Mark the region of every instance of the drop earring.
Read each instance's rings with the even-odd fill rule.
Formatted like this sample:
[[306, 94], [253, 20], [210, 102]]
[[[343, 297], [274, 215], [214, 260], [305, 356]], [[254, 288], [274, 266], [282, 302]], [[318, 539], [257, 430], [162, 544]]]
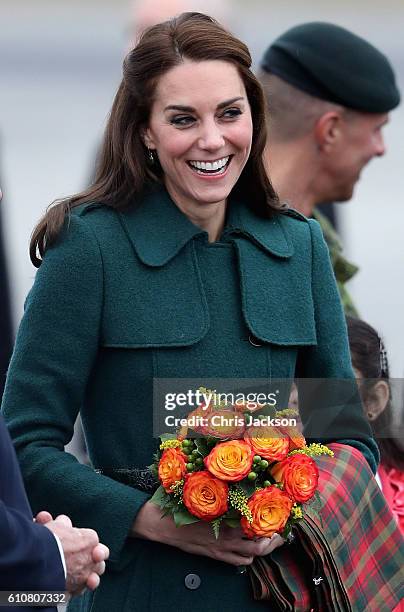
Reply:
[[148, 155], [149, 163], [152, 165], [154, 165], [156, 160], [154, 151], [152, 149], [148, 148]]

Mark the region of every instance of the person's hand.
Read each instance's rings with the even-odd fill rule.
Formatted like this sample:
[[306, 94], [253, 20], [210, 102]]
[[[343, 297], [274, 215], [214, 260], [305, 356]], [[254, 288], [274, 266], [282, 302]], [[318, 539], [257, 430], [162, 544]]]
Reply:
[[109, 549], [99, 542], [97, 533], [91, 529], [74, 528], [68, 516], [59, 515], [54, 521], [49, 513], [42, 511], [36, 516], [36, 522], [41, 523], [59, 538], [63, 549], [67, 571], [66, 584], [66, 590], [73, 595], [81, 594], [87, 588], [94, 591], [99, 585], [101, 576], [105, 570], [105, 562], [109, 556]]
[[42, 511], [38, 513], [34, 519], [34, 521], [40, 524], [44, 525], [49, 522], [53, 521], [53, 517], [49, 512], [45, 511]]
[[140, 510], [132, 527], [132, 536], [156, 541], [174, 546], [188, 553], [207, 556], [236, 566], [251, 564], [255, 556], [265, 556], [284, 543], [283, 538], [277, 534], [269, 538], [258, 538], [254, 540], [248, 540], [240, 528], [232, 528], [221, 524], [219, 539], [215, 538], [210, 524], [199, 522], [177, 528], [171, 516], [162, 517], [162, 510], [152, 502], [147, 502]]

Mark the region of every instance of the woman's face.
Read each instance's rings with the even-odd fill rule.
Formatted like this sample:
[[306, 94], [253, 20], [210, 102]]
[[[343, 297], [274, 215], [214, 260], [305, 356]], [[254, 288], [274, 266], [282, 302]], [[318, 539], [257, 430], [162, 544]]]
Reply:
[[210, 204], [224, 203], [239, 177], [250, 154], [253, 128], [250, 107], [243, 82], [235, 66], [227, 62], [217, 60], [196, 62], [186, 60], [163, 75], [158, 83], [149, 123], [144, 135], [144, 141], [147, 147], [156, 151], [163, 171], [165, 184], [172, 198], [185, 213]]

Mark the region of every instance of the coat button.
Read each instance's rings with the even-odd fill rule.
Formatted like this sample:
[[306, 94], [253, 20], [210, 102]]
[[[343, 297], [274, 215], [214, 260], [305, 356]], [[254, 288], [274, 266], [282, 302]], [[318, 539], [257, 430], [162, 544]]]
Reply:
[[262, 343], [254, 336], [250, 334], [248, 339], [251, 345], [257, 347], [263, 346], [262, 345]]
[[193, 574], [191, 573], [186, 576], [184, 581], [185, 585], [188, 589], [193, 590], [198, 589], [201, 583], [201, 579], [198, 574]]

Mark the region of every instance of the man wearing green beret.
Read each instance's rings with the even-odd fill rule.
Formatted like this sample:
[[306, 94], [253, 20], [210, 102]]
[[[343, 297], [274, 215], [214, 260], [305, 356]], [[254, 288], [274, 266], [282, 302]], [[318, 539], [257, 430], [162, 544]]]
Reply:
[[266, 152], [268, 169], [271, 179], [281, 198], [306, 216], [315, 218], [320, 224], [329, 249], [341, 297], [346, 314], [357, 315], [357, 311], [344, 284], [357, 272], [358, 268], [344, 257], [340, 240], [331, 223], [315, 208], [322, 202], [340, 202], [350, 200], [362, 170], [373, 157], [383, 155], [385, 151], [382, 130], [388, 119], [388, 113], [400, 103], [400, 96], [392, 68], [387, 58], [367, 41], [343, 28], [329, 23], [311, 22], [291, 28], [274, 41], [264, 54], [258, 76], [266, 95], [270, 115], [269, 126], [269, 145]]

